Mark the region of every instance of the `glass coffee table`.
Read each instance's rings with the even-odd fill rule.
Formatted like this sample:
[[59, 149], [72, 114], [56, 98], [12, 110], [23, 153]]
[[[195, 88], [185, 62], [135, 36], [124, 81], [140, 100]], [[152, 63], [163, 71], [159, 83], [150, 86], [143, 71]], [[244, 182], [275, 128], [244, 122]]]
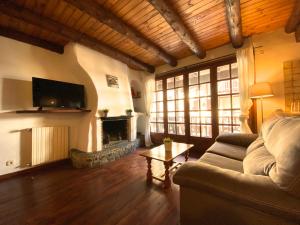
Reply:
[[[185, 155], [185, 161], [187, 161], [189, 156], [189, 151], [194, 145], [190, 144], [186, 144], [182, 143], [172, 142], [172, 150], [168, 151], [165, 151], [165, 147], [164, 144], [161, 145], [145, 151], [139, 154], [142, 156], [146, 158], [148, 167], [147, 174], [147, 184], [151, 184], [153, 179], [160, 180], [158, 181], [164, 182], [164, 188], [169, 188], [171, 184], [170, 176], [169, 172], [174, 169], [178, 168], [181, 164], [182, 163], [178, 163], [174, 162], [174, 159], [178, 156], [184, 153]], [[152, 172], [151, 163], [152, 159], [160, 161], [164, 163], [165, 171], [163, 172], [165, 173], [160, 176], [154, 176]]]

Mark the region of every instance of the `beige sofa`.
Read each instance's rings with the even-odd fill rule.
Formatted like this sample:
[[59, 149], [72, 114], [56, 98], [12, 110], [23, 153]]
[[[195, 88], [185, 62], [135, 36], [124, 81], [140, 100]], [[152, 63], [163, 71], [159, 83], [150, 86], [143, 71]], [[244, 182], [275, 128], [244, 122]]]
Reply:
[[255, 135], [237, 134], [220, 135], [215, 142], [198, 161], [185, 163], [176, 173], [173, 178], [174, 182], [180, 185], [180, 225], [296, 225], [300, 225], [300, 118], [284, 117], [276, 115], [264, 123], [259, 138]]

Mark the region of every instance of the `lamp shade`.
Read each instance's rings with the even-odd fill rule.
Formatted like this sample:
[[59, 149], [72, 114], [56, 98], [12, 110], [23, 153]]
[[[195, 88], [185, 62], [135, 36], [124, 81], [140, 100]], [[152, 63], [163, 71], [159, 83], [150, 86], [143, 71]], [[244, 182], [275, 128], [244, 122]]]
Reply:
[[270, 83], [264, 82], [260, 83], [256, 83], [249, 88], [249, 94], [250, 98], [261, 98], [272, 97], [273, 95], [272, 89]]

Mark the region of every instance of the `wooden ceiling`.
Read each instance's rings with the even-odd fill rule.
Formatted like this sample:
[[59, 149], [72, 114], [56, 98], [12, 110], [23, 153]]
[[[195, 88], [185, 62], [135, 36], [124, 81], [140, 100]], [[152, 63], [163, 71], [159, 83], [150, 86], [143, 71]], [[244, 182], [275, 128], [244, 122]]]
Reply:
[[[169, 62], [175, 65], [177, 60], [194, 54], [173, 29], [166, 19], [153, 4], [154, 0], [89, 0], [90, 2], [103, 8], [122, 21], [120, 29], [127, 25], [135, 31], [132, 35], [137, 35], [138, 40], [134, 40], [129, 30], [121, 33], [99, 21], [96, 10], [94, 15], [78, 7], [84, 0], [2, 0], [0, 4], [0, 34], [45, 47], [49, 44], [48, 49], [60, 52], [67, 43], [75, 40], [90, 47], [94, 47], [98, 50], [119, 59], [134, 68], [151, 71], [153, 67]], [[230, 31], [226, 17], [226, 3], [231, 0], [165, 0], [177, 15], [190, 33], [194, 41], [205, 50], [207, 50], [221, 46], [230, 42]], [[295, 3], [299, 0], [235, 0], [231, 2], [238, 2], [240, 7], [242, 36], [246, 37], [251, 35], [274, 30], [285, 26], [293, 10]], [[30, 19], [49, 19], [55, 22], [52, 26], [58, 26], [58, 29], [51, 28], [51, 24], [46, 26], [38, 21], [34, 22], [18, 14], [24, 13], [23, 8], [37, 16]], [[80, 33], [83, 33], [84, 41], [81, 41]], [[110, 19], [106, 17], [106, 22], [111, 23]], [[89, 10], [98, 9], [91, 6]], [[110, 51], [118, 52], [112, 55]], [[138, 44], [141, 40], [146, 42]], [[11, 12], [7, 7], [12, 8]], [[120, 55], [125, 57], [120, 59]]]

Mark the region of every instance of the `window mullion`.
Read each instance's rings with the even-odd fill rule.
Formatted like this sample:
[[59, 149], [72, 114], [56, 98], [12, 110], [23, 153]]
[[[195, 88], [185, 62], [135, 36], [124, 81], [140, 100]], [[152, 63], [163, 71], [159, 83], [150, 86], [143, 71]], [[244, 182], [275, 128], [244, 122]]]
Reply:
[[212, 134], [213, 138], [216, 138], [219, 132], [218, 123], [218, 102], [217, 83], [217, 67], [215, 66], [213, 67], [211, 67], [211, 72], [210, 76], [211, 80], [211, 101], [212, 119]]

